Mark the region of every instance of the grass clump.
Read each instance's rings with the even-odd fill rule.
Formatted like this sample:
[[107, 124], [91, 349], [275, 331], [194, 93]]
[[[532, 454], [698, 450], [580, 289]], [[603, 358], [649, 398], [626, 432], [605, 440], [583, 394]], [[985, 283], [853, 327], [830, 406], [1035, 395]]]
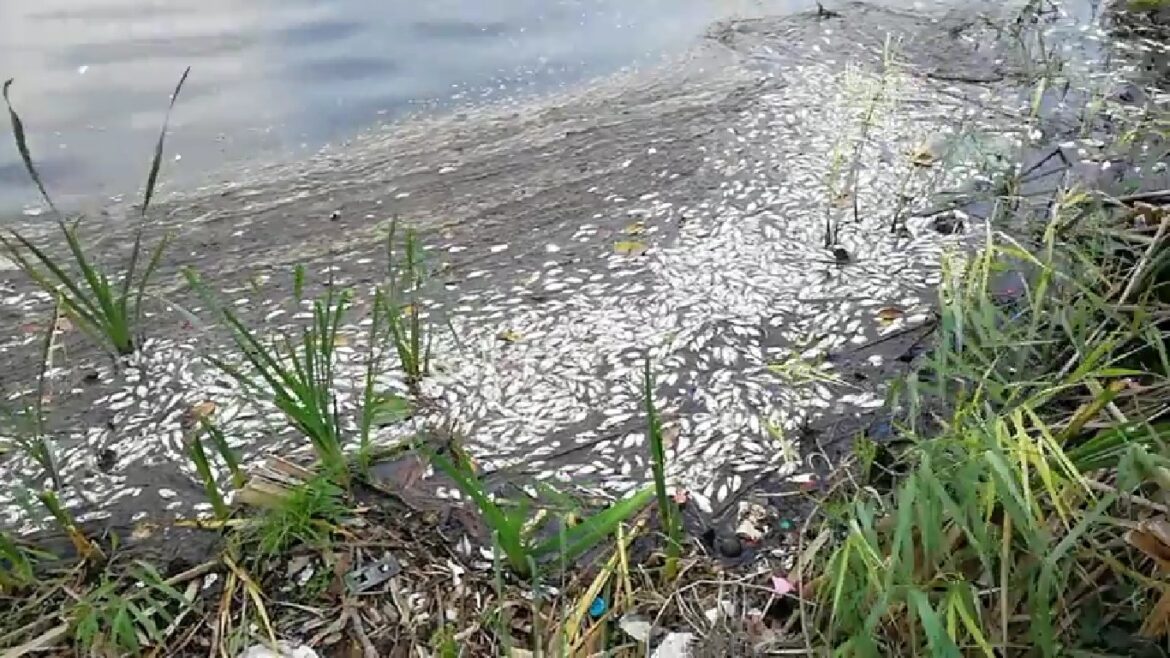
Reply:
[[250, 522], [242, 536], [243, 541], [254, 547], [255, 554], [263, 558], [276, 558], [295, 546], [306, 546], [316, 548], [327, 547], [334, 532], [349, 514], [349, 506], [344, 497], [344, 490], [328, 478], [321, 476], [290, 489]]
[[[18, 267], [42, 289], [57, 299], [60, 307], [92, 338], [118, 355], [128, 355], [135, 351], [139, 334], [145, 290], [161, 262], [168, 240], [164, 236], [148, 254], [144, 247], [142, 226], [136, 232], [127, 265], [120, 277], [108, 273], [87, 251], [78, 232], [78, 223], [68, 223], [55, 206], [31, 157], [22, 121], [12, 104], [9, 95], [12, 79], [3, 85], [3, 96], [8, 108], [13, 134], [26, 171], [57, 218], [57, 226], [69, 254], [59, 259], [16, 230], [0, 235], [0, 241]], [[184, 72], [173, 93], [156, 146], [145, 189], [141, 211], [144, 221], [155, 191], [171, 112], [190, 69]], [[140, 261], [147, 256], [145, 267]]]
[[431, 344], [431, 334], [421, 320], [418, 293], [426, 275], [421, 246], [413, 230], [407, 229], [403, 243], [402, 252], [403, 259], [399, 261], [396, 246], [397, 222], [392, 222], [388, 232], [386, 245], [388, 269], [388, 278], [385, 291], [376, 298], [375, 305], [381, 304], [381, 316], [385, 319], [391, 340], [407, 383], [416, 393], [419, 382], [429, 373]]
[[[1156, 501], [1170, 499], [1170, 455], [1164, 441], [1166, 425], [1145, 422], [1159, 417], [1170, 399], [1164, 323], [1150, 323], [1164, 305], [1157, 297], [1164, 283], [1151, 275], [1163, 252], [1131, 230], [1129, 247], [1116, 239], [1119, 216], [1093, 195], [1066, 189], [1052, 202], [1048, 224], [1032, 241], [995, 236], [978, 256], [949, 268], [942, 290], [936, 346], [894, 398], [908, 412], [899, 437], [910, 446], [883, 468], [869, 455], [860, 455], [857, 488], [843, 484], [821, 509], [826, 519], [822, 535], [842, 538], [821, 556], [821, 575], [807, 583], [816, 604], [806, 609], [808, 630], [837, 656], [1096, 655], [1106, 649], [1147, 656], [1170, 628], [1164, 576], [1152, 569], [1170, 549], [1157, 530], [1167, 525], [1167, 509]], [[894, 479], [892, 488], [873, 489], [878, 478]], [[1003, 291], [1004, 276], [1017, 283], [1010, 295]]]
[[[325, 296], [312, 302], [312, 321], [302, 329], [298, 340], [284, 335], [271, 342], [264, 341], [229, 308], [220, 307], [219, 311], [243, 357], [246, 367], [240, 367], [218, 357], [211, 359], [214, 364], [238, 382], [244, 389], [272, 402], [298, 431], [310, 441], [321, 464], [327, 473], [343, 482], [348, 482], [348, 466], [344, 453], [343, 425], [336, 396], [336, 349], [339, 343], [339, 331], [351, 301], [351, 292], [330, 286]], [[196, 273], [189, 270], [186, 274], [192, 287], [205, 292], [206, 288]], [[303, 271], [298, 268], [297, 281], [303, 280]]]

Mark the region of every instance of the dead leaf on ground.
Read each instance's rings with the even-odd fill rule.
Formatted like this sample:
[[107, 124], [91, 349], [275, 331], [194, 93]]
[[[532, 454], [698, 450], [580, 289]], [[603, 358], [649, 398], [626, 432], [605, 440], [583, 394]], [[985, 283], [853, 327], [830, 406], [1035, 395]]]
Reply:
[[914, 150], [910, 155], [911, 164], [918, 167], [931, 167], [935, 164], [937, 160], [936, 156], [932, 153], [928, 145], [924, 144]]
[[637, 257], [647, 252], [647, 247], [644, 243], [637, 241], [619, 241], [614, 243], [614, 252], [620, 255], [631, 256]]
[[677, 424], [672, 424], [662, 429], [662, 440], [664, 448], [668, 448], [674, 445], [681, 433], [681, 426]]
[[196, 420], [209, 418], [216, 410], [217, 406], [215, 402], [209, 400], [205, 400], [193, 406], [190, 411], [190, 416]]
[[881, 324], [886, 325], [891, 324], [905, 315], [904, 309], [894, 306], [882, 307], [877, 312], [877, 316]]
[[646, 227], [644, 221], [638, 221], [629, 225], [624, 229], [624, 233], [631, 236], [638, 236], [643, 235], [646, 231]]
[[131, 535], [132, 539], [141, 540], [151, 537], [158, 526], [153, 523], [143, 521], [138, 523], [133, 527]]
[[1163, 573], [1170, 573], [1170, 523], [1165, 519], [1154, 519], [1142, 522], [1138, 528], [1127, 531], [1124, 537], [1129, 544], [1140, 550], [1152, 559]]
[[520, 341], [522, 337], [519, 333], [511, 329], [506, 329], [497, 334], [497, 340], [510, 344]]
[[1132, 208], [1131, 221], [1136, 225], [1143, 227], [1157, 227], [1165, 217], [1170, 214], [1170, 210], [1165, 207], [1142, 202], [1134, 202]]

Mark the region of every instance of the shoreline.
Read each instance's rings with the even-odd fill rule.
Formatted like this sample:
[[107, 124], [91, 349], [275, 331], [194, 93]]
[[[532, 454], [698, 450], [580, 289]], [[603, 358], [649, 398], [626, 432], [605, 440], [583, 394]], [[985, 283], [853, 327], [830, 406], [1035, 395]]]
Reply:
[[[469, 161], [491, 163], [515, 141], [527, 145], [531, 163], [509, 157], [498, 167], [470, 164], [422, 179], [407, 198], [419, 203], [448, 193], [452, 207], [468, 205], [443, 176], [540, 180], [541, 188], [472, 210], [470, 216], [499, 222], [454, 223], [419, 233], [433, 260], [392, 317], [427, 320], [426, 367], [413, 376], [401, 346], [390, 367], [367, 369], [379, 341], [369, 291], [388, 274], [378, 244], [308, 263], [307, 284], [277, 267], [266, 281], [225, 281], [206, 271], [213, 294], [250, 328], [264, 333], [303, 326], [309, 301], [323, 291], [350, 288], [356, 322], [306, 335], [335, 355], [334, 411], [346, 418], [335, 437], [345, 439], [344, 468], [316, 438], [297, 465], [280, 458], [300, 454], [273, 446], [279, 436], [308, 433], [286, 410], [244, 394], [227, 370], [184, 373], [184, 354], [229, 355], [242, 334], [199, 324], [216, 306], [193, 297], [165, 298], [181, 321], [123, 361], [123, 371], [104, 370], [95, 356], [95, 408], [122, 405], [104, 445], [143, 449], [146, 460], [115, 453], [113, 471], [157, 470], [168, 460], [182, 463], [193, 442], [210, 451], [189, 491], [168, 489], [155, 515], [114, 517], [112, 531], [132, 535], [128, 556], [149, 555], [164, 564], [167, 587], [188, 587], [182, 604], [138, 571], [118, 576], [163, 599], [150, 609], [195, 610], [190, 630], [153, 638], [145, 624], [138, 630], [153, 646], [233, 656], [277, 638], [339, 656], [407, 650], [452, 656], [621, 653], [666, 657], [670, 643], [692, 644], [693, 655], [749, 655], [764, 648], [790, 651], [865, 649], [874, 655], [908, 655], [947, 645], [978, 647], [996, 630], [1047, 655], [1064, 645], [1041, 637], [1044, 623], [1001, 622], [1002, 591], [1027, 592], [1004, 615], [1080, 586], [1071, 579], [1053, 588], [1044, 574], [1112, 573], [1093, 551], [1063, 551], [1086, 531], [1102, 542], [1120, 532], [1102, 514], [1121, 504], [1141, 531], [1159, 522], [1150, 483], [1110, 478], [1157, 444], [1127, 423], [1158, 403], [1165, 373], [1133, 371], [1127, 343], [1098, 338], [1131, 300], [1168, 220], [1121, 196], [1110, 206], [1109, 146], [1093, 147], [1090, 138], [1065, 149], [1061, 117], [1022, 113], [1014, 124], [979, 104], [944, 106], [985, 86], [933, 79], [913, 62], [930, 49], [836, 70], [823, 61], [786, 60], [777, 43], [801, 51], [806, 42], [778, 39], [777, 22], [732, 24], [723, 35], [749, 64], [743, 85], [718, 98], [696, 92], [613, 110], [633, 123], [582, 125], [584, 146], [636, 134], [637, 161], [561, 178], [564, 130], [501, 125], [500, 149], [464, 149]], [[547, 533], [524, 539], [530, 563], [515, 557], [488, 498], [549, 514], [527, 522]], [[659, 496], [606, 528], [584, 554], [566, 553], [566, 540], [652, 490]], [[253, 231], [272, 231], [283, 211], [310, 197], [260, 196]], [[1028, 188], [1047, 137], [1055, 137], [1066, 161], [1040, 189]], [[967, 613], [940, 636], [901, 630], [954, 610], [955, 591]], [[1111, 253], [1096, 241], [1107, 228], [1133, 270], [1098, 272]], [[1137, 120], [1137, 109], [1112, 99], [1100, 109], [1110, 129]], [[335, 191], [370, 184], [377, 163], [354, 165]], [[1117, 432], [1129, 437], [1125, 457], [1090, 449]], [[329, 232], [378, 230], [342, 211]], [[585, 197], [597, 205], [556, 204], [568, 190], [597, 187]], [[165, 517], [189, 493], [204, 498], [198, 519], [185, 509]], [[996, 88], [997, 108], [1010, 113], [1019, 87]], [[222, 428], [227, 449], [195, 430], [204, 420]], [[366, 443], [363, 409], [388, 419]], [[251, 464], [246, 483], [235, 481], [231, 458]], [[540, 552], [540, 541], [562, 535], [561, 554]], [[671, 553], [676, 522], [685, 530], [685, 553]], [[229, 219], [212, 205], [201, 221], [208, 227]], [[1090, 477], [1105, 499], [1083, 497], [1081, 484]], [[953, 129], [957, 138], [942, 145], [921, 138]], [[75, 372], [70, 395], [84, 395], [86, 372]], [[766, 412], [806, 412], [779, 420], [780, 439]], [[1062, 505], [1076, 505], [1076, 525], [1060, 522]], [[656, 384], [639, 387], [645, 355]], [[713, 485], [694, 476], [731, 466]], [[815, 38], [827, 37], [824, 22], [805, 19]], [[137, 414], [146, 416], [138, 431], [117, 427]], [[1035, 576], [1035, 546], [1044, 545], [1043, 574]], [[248, 452], [250, 431], [264, 443], [261, 456]], [[1027, 491], [1028, 505], [1013, 501], [1015, 487]]]
[[[872, 80], [798, 54], [800, 39], [847, 38], [816, 20], [784, 18], [727, 23], [698, 55], [705, 64], [607, 87], [612, 95], [577, 91], [577, 105], [557, 105], [523, 117], [493, 115], [469, 135], [452, 116], [392, 132], [343, 162], [327, 156], [301, 173], [291, 191], [278, 176], [269, 188], [165, 202], [154, 210], [148, 233], [177, 232], [158, 275], [160, 299], [177, 311], [147, 313], [152, 326], [170, 325], [183, 337], [149, 343], [128, 377], [106, 367], [78, 340], [67, 348], [72, 369], [98, 373], [87, 383], [71, 384], [76, 405], [108, 426], [67, 439], [62, 467], [83, 478], [90, 501], [139, 505], [156, 490], [173, 492], [153, 504], [164, 509], [197, 492], [184, 475], [169, 481], [135, 472], [134, 464], [182, 464], [186, 410], [212, 401], [230, 434], [253, 437], [258, 457], [285, 444], [287, 432], [263, 439], [270, 412], [246, 402], [196, 355], [224, 348], [222, 332], [208, 331], [206, 305], [181, 289], [180, 269], [192, 266], [262, 332], [284, 331], [297, 312], [286, 303], [291, 265], [305, 264], [315, 285], [327, 278], [361, 289], [377, 276], [382, 247], [376, 235], [397, 214], [424, 232], [436, 272], [422, 301], [436, 334], [436, 360], [445, 370], [423, 394], [441, 407], [401, 431], [455, 422], [488, 471], [527, 471], [541, 480], [591, 480], [607, 492], [626, 493], [648, 474], [628, 428], [635, 403], [622, 383], [635, 368], [632, 350], [649, 348], [669, 389], [661, 403], [678, 422], [684, 440], [671, 448], [673, 474], [697, 492], [707, 515], [722, 516], [734, 494], [759, 472], [793, 473], [796, 450], [785, 437], [775, 457], [765, 446], [806, 426], [832, 426], [835, 419], [880, 408], [882, 382], [903, 366], [895, 359], [909, 342], [878, 339], [928, 320], [931, 276], [943, 248], [956, 240], [909, 216], [926, 194], [891, 217], [894, 224], [914, 220], [905, 235], [889, 232], [890, 216], [857, 223], [856, 204], [835, 208], [849, 264], [821, 245], [820, 209], [825, 192], [795, 189], [837, 184], [823, 157], [851, 150], [834, 134], [803, 129], [819, 77], [837, 81], [839, 96], [824, 107], [839, 115], [845, 135], [857, 129]], [[883, 168], [858, 180], [867, 213], [876, 211], [882, 185], [947, 188], [945, 168], [918, 167], [888, 159], [918, 146], [913, 122], [950, 121], [946, 111], [892, 125], [901, 144], [866, 144]], [[911, 35], [930, 21], [858, 6], [858, 23], [877, 15]], [[800, 162], [791, 182], [777, 181], [772, 164], [793, 158]], [[391, 366], [378, 385], [402, 393], [404, 384]], [[360, 355], [364, 339], [355, 324], [346, 349]], [[922, 94], [921, 79], [909, 74], [895, 83]], [[874, 49], [880, 40], [849, 34], [850, 43]], [[8, 361], [8, 371], [33, 373], [36, 364]], [[645, 313], [628, 313], [626, 298], [643, 300]], [[748, 375], [751, 387], [727, 389], [728, 383]], [[831, 353], [840, 363], [809, 368]], [[877, 318], [886, 307], [898, 309], [899, 318]], [[774, 152], [773, 140], [800, 140]], [[909, 45], [907, 58], [930, 57]], [[70, 423], [68, 409], [50, 423]], [[92, 465], [114, 461], [109, 474]], [[27, 345], [37, 335], [13, 333]], [[549, 410], [542, 421], [531, 403]], [[800, 283], [770, 283], [794, 275]], [[551, 376], [528, 369], [539, 362]], [[839, 323], [839, 336], [821, 329]]]

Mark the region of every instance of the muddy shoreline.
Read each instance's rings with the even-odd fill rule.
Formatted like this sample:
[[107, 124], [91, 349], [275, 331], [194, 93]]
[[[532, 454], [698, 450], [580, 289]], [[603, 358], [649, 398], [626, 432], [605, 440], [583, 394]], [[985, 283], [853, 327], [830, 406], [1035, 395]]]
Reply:
[[[238, 182], [170, 197], [152, 210], [147, 235], [173, 234], [146, 329], [159, 342], [119, 370], [76, 332], [66, 333], [48, 427], [59, 435], [82, 493], [70, 502], [83, 517], [97, 496], [106, 498], [93, 518], [123, 524], [152, 508], [189, 514], [176, 504], [200, 493], [183, 468], [181, 417], [191, 405], [211, 396], [226, 407], [232, 394], [206, 368], [192, 381], [174, 355], [223, 351], [224, 337], [182, 282], [181, 269], [194, 267], [235, 305], [246, 320], [271, 331], [288, 326], [292, 266], [304, 264], [316, 285], [327, 279], [363, 289], [384, 274], [380, 233], [395, 216], [422, 231], [434, 273], [426, 306], [437, 326], [450, 318], [461, 331], [451, 344], [475, 344], [484, 356], [450, 358], [444, 382], [432, 392], [449, 415], [473, 414], [473, 427], [491, 426], [479, 451], [489, 472], [555, 475], [565, 468], [594, 469], [582, 482], [613, 490], [602, 474], [621, 471], [619, 492], [638, 482], [645, 459], [601, 452], [602, 461], [579, 460], [604, 440], [617, 445], [640, 430], [633, 414], [570, 414], [545, 422], [504, 393], [477, 401], [476, 395], [498, 382], [460, 369], [472, 360], [505, 382], [518, 377], [539, 407], [557, 408], [556, 389], [579, 387], [569, 407], [632, 404], [620, 378], [646, 346], [681, 369], [664, 391], [664, 405], [687, 431], [715, 436], [680, 447], [680, 477], [695, 477], [703, 462], [723, 464], [692, 486], [707, 487], [713, 513], [725, 510], [739, 489], [809, 468], [794, 453], [777, 461], [759, 444], [761, 462], [739, 461], [737, 432], [763, 432], [753, 410], [770, 413], [767, 398], [786, 399], [778, 424], [825, 430], [822, 443], [866, 423], [879, 406], [881, 386], [907, 367], [900, 357], [922, 338], [913, 328], [926, 326], [939, 253], [963, 240], [922, 219], [904, 234], [889, 230], [888, 201], [902, 171], [917, 176], [902, 219], [974, 173], [976, 164], [960, 157], [957, 169], [905, 166], [926, 125], [937, 130], [951, 122], [1013, 138], [1010, 117], [1019, 69], [1010, 50], [980, 43], [981, 27], [967, 15], [934, 20], [856, 4], [843, 7], [840, 17], [806, 16], [738, 21], [714, 27], [705, 43], [673, 63], [543, 101], [528, 112], [490, 110], [411, 122], [301, 163], [242, 173]], [[826, 111], [840, 113], [840, 131], [854, 130], [868, 97], [842, 85], [867, 83], [844, 65], [872, 74], [881, 62], [886, 32], [901, 36], [902, 79], [893, 143], [865, 142], [865, 159], [879, 164], [861, 174], [856, 203], [831, 210], [845, 218], [846, 263], [820, 242], [825, 163], [836, 134], [809, 131]], [[37, 369], [34, 345], [48, 308], [16, 271], [2, 271], [3, 395], [6, 399], [27, 391]], [[765, 375], [768, 363], [810, 347], [835, 359], [836, 375], [854, 382], [832, 394], [825, 385], [764, 383], [723, 400], [717, 391], [738, 372]], [[498, 345], [499, 322], [513, 322], [520, 336], [556, 335], [562, 318], [576, 318], [563, 339], [597, 341], [597, 352], [570, 371], [558, 344]], [[84, 220], [113, 263], [128, 246], [134, 209], [124, 206]], [[816, 274], [790, 292], [750, 278], [768, 271]], [[663, 315], [624, 318], [628, 302], [658, 294]], [[615, 256], [612, 248], [638, 225], [646, 256]], [[558, 372], [557, 379], [524, 379], [525, 355]], [[696, 318], [687, 342], [675, 347], [672, 315]], [[509, 425], [510, 414], [545, 439], [536, 460], [527, 430]], [[247, 449], [283, 451], [290, 437], [267, 437]], [[904, 316], [896, 322], [875, 321], [874, 311], [895, 305]], [[8, 491], [5, 526], [25, 516]], [[844, 394], [867, 406], [842, 408], [831, 400]], [[760, 265], [714, 274], [735, 259]], [[718, 420], [719, 408], [740, 408], [729, 420]], [[6, 468], [29, 468], [10, 455]], [[710, 267], [708, 279], [685, 278]], [[602, 385], [577, 379], [591, 372]]]

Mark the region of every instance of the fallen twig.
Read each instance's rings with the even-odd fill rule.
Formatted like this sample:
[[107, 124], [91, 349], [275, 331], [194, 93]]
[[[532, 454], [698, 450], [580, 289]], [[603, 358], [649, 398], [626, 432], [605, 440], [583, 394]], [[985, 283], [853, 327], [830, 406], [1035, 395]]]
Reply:
[[54, 646], [68, 633], [69, 627], [69, 623], [64, 623], [55, 627], [24, 644], [11, 648], [0, 654], [0, 658], [19, 658], [28, 654], [45, 650]]
[[363, 649], [363, 658], [378, 658], [379, 654], [370, 639], [365, 630], [359, 612], [346, 600], [343, 604], [345, 611], [345, 615], [348, 619], [352, 629]]

